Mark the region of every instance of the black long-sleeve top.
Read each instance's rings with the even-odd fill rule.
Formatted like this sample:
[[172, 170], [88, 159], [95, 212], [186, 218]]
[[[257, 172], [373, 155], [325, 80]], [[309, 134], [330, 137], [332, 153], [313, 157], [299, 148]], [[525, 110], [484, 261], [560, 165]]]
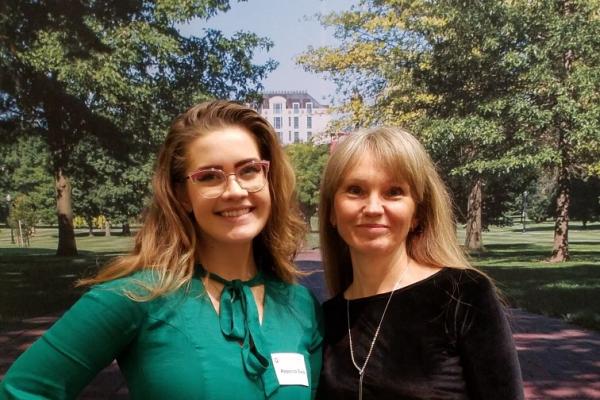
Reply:
[[[363, 378], [363, 399], [383, 400], [388, 399], [421, 399], [520, 400], [524, 398], [520, 368], [514, 344], [503, 306], [499, 301], [494, 288], [489, 279], [475, 271], [445, 268], [428, 278], [397, 290], [391, 300]], [[351, 360], [347, 324], [346, 301], [341, 294], [324, 303], [325, 328], [324, 362], [317, 399], [358, 399], [359, 375]], [[386, 293], [350, 301], [350, 321], [355, 359], [359, 367], [363, 364], [390, 293]]]

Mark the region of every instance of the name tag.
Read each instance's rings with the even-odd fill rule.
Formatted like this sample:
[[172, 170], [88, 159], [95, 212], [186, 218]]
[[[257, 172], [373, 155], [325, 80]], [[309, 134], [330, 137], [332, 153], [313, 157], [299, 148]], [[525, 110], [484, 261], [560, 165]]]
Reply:
[[303, 355], [298, 353], [272, 353], [271, 355], [275, 371], [280, 385], [298, 385], [309, 386], [305, 361]]

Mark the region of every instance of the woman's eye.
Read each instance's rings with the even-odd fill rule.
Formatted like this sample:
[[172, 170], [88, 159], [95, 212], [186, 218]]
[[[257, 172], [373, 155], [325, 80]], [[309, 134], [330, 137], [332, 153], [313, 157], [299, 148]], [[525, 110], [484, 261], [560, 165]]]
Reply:
[[250, 164], [248, 165], [242, 166], [238, 171], [238, 175], [243, 177], [246, 176], [254, 176], [261, 173], [262, 169], [261, 165], [257, 164]]
[[346, 191], [347, 193], [353, 195], [359, 195], [363, 193], [362, 189], [360, 186], [352, 185], [346, 189]]
[[388, 196], [392, 197], [396, 197], [404, 195], [404, 191], [401, 187], [397, 186], [393, 186], [395, 187], [391, 187], [388, 191]]
[[217, 182], [221, 180], [221, 175], [219, 172], [215, 171], [200, 171], [192, 176], [193, 181], [197, 182], [198, 183], [208, 183]]

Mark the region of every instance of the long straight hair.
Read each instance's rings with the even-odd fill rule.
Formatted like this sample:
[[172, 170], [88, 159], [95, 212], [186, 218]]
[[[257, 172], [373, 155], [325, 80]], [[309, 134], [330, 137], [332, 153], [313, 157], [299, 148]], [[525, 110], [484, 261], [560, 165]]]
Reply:
[[293, 263], [293, 259], [303, 239], [306, 228], [300, 216], [296, 200], [294, 173], [271, 125], [254, 110], [239, 104], [227, 101], [211, 101], [193, 106], [174, 120], [158, 156], [152, 181], [153, 197], [145, 215], [143, 226], [136, 236], [134, 247], [130, 254], [114, 259], [93, 278], [80, 281], [80, 284], [95, 284], [120, 278], [141, 270], [151, 270], [154, 278], [151, 283], [140, 283], [147, 289], [145, 294], [127, 293], [136, 300], [148, 300], [177, 289], [189, 283], [193, 276], [199, 242], [194, 216], [187, 212], [177, 199], [177, 186], [182, 185], [185, 178], [186, 155], [190, 144], [199, 137], [223, 128], [233, 126], [244, 128], [252, 134], [257, 142], [261, 157], [271, 162], [268, 177], [271, 200], [271, 213], [264, 229], [254, 241], [255, 255], [265, 261], [260, 265], [284, 282], [294, 282], [299, 273]]
[[327, 286], [333, 296], [345, 290], [352, 283], [353, 277], [349, 247], [332, 224], [331, 217], [335, 195], [347, 173], [365, 153], [369, 153], [393, 178], [407, 180], [416, 205], [416, 217], [419, 225], [409, 233], [406, 244], [407, 252], [410, 257], [419, 263], [436, 267], [444, 266], [463, 269], [472, 268], [456, 239], [456, 230], [451, 199], [431, 159], [419, 141], [407, 131], [391, 127], [380, 127], [353, 133], [336, 146], [327, 164], [321, 184], [319, 210], [320, 242]]

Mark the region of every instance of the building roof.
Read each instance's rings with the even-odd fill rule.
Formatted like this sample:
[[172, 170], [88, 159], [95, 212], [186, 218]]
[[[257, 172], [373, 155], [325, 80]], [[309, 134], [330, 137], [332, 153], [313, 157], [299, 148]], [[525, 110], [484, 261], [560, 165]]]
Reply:
[[261, 108], [265, 109], [269, 109], [269, 99], [273, 97], [280, 96], [286, 98], [286, 108], [292, 108], [292, 103], [300, 103], [300, 108], [305, 108], [306, 103], [312, 103], [314, 108], [328, 108], [328, 106], [320, 104], [317, 100], [312, 97], [307, 91], [295, 90], [297, 91], [269, 91], [262, 93], [263, 99], [261, 106]]

